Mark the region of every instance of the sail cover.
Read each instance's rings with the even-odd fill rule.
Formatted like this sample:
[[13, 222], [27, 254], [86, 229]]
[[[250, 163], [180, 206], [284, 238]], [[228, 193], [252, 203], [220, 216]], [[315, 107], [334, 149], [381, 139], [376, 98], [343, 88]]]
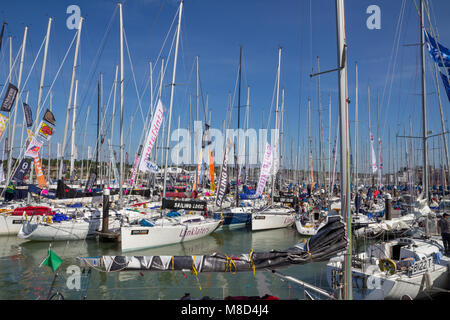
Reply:
[[312, 237], [305, 241], [285, 250], [272, 250], [268, 252], [252, 252], [231, 257], [225, 254], [215, 253], [208, 255], [176, 256], [112, 256], [90, 257], [78, 257], [77, 259], [81, 267], [93, 268], [103, 272], [134, 271], [185, 271], [194, 270], [198, 272], [249, 272], [257, 270], [274, 269], [285, 267], [295, 264], [304, 264], [312, 262], [326, 261], [346, 248], [347, 242], [345, 230], [345, 225], [339, 216], [328, 217], [327, 223]]

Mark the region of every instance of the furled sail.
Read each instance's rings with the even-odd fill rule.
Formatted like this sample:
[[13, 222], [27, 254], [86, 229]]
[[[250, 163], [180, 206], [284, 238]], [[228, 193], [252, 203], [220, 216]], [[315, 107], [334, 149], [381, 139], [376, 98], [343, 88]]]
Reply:
[[273, 250], [266, 252], [252, 252], [231, 257], [225, 254], [215, 253], [208, 255], [176, 256], [112, 256], [90, 257], [78, 257], [77, 259], [81, 267], [93, 268], [103, 272], [134, 271], [187, 271], [191, 270], [197, 272], [249, 272], [257, 270], [273, 269], [285, 267], [295, 264], [303, 264], [314, 262], [325, 261], [345, 249], [347, 242], [345, 230], [345, 225], [341, 220], [340, 216], [327, 217], [327, 223], [312, 237], [305, 241], [285, 250]]

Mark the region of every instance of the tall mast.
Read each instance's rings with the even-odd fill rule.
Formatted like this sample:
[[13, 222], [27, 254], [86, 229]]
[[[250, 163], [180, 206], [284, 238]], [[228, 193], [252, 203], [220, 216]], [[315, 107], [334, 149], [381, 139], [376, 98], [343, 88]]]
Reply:
[[[183, 6], [183, 2], [181, 0], [179, 10], [178, 23], [176, 37], [176, 42], [174, 55], [173, 72], [172, 77], [170, 98], [169, 113], [168, 125], [167, 136], [166, 144], [167, 144], [165, 152], [165, 168], [164, 172], [163, 191], [163, 199], [167, 198], [166, 197], [166, 184], [168, 164], [168, 155], [170, 140], [170, 134], [171, 120], [173, 105], [174, 94], [176, 74], [177, 61], [178, 53], [179, 41], [181, 22], [182, 12]], [[164, 207], [161, 214], [165, 214], [165, 209]]]
[[240, 127], [240, 106], [241, 86], [241, 82], [242, 50], [242, 46], [240, 46], [239, 71], [238, 69], [239, 74], [238, 95], [238, 127], [237, 144], [235, 150], [235, 154], [237, 151], [236, 164], [236, 193], [235, 197], [236, 203], [236, 207], [239, 207], [239, 186], [238, 182], [240, 177], [239, 176], [239, 159], [240, 143], [239, 139], [240, 135], [239, 133]]
[[64, 132], [63, 141], [61, 148], [61, 164], [59, 170], [58, 179], [62, 178], [63, 165], [65, 153], [65, 149], [67, 137], [68, 125], [70, 110], [71, 103], [72, 99], [74, 80], [75, 82], [75, 76], [77, 65], [78, 53], [79, 49], [80, 39], [82, 29], [83, 17], [81, 17], [80, 20], [77, 33], [77, 38], [74, 57], [72, 72], [70, 87], [69, 92], [69, 97], [67, 105], [67, 111], [66, 115]]
[[308, 167], [310, 172], [309, 179], [310, 179], [311, 189], [313, 186], [313, 168], [311, 167], [312, 159], [312, 150], [311, 131], [311, 113], [310, 98], [308, 98], [308, 150], [309, 160]]
[[21, 81], [23, 68], [24, 57], [28, 30], [28, 26], [26, 26], [24, 32], [23, 40], [22, 44], [21, 57], [19, 71], [17, 89], [18, 87], [18, 93], [19, 97], [16, 98], [14, 112], [12, 128], [12, 133], [11, 137], [10, 146], [11, 146], [9, 151], [7, 177], [7, 184], [9, 183], [10, 179], [12, 164], [12, 159], [14, 143], [16, 124], [17, 113], [18, 105], [22, 91], [21, 85]]
[[[323, 136], [322, 125], [321, 112], [322, 114], [321, 105], [321, 101], [320, 80], [320, 75], [318, 75], [318, 107], [319, 127], [319, 173], [318, 177], [319, 187], [320, 189], [321, 183], [324, 183], [323, 174], [323, 165], [322, 167], [323, 161], [322, 144]], [[317, 55], [317, 63], [318, 73], [320, 73], [319, 57]]]
[[422, 91], [422, 121], [423, 143], [423, 177], [422, 181], [423, 191], [424, 198], [427, 199], [428, 204], [428, 157], [427, 132], [426, 97], [425, 67], [425, 51], [424, 18], [424, 4], [423, 0], [421, 0], [420, 2], [421, 8], [420, 21], [419, 28], [420, 26], [421, 50], [421, 55]]
[[349, 142], [348, 96], [347, 87], [347, 50], [345, 30], [345, 21], [344, 0], [336, 0], [337, 46], [337, 61], [339, 68], [338, 74], [339, 86], [339, 94], [340, 132], [341, 140], [340, 144], [341, 148], [340, 156], [341, 186], [341, 211], [346, 223], [348, 243], [347, 246], [347, 251], [345, 255], [345, 265], [344, 278], [345, 282], [344, 289], [344, 296], [346, 300], [353, 300], [352, 287], [352, 274], [351, 270], [352, 252], [351, 216], [350, 203], [350, 178], [349, 157], [350, 153]]
[[119, 189], [119, 202], [122, 206], [123, 198], [123, 192], [124, 170], [124, 148], [123, 125], [123, 115], [124, 93], [124, 67], [123, 36], [123, 20], [122, 5], [123, 4], [119, 3], [120, 23], [120, 171], [119, 176], [120, 174]]
[[279, 50], [278, 59], [277, 80], [276, 102], [275, 123], [275, 130], [276, 134], [274, 150], [273, 154], [275, 156], [273, 162], [272, 169], [272, 185], [271, 202], [273, 203], [274, 190], [276, 177], [276, 173], [274, 170], [274, 164], [276, 163], [277, 159], [275, 159], [275, 157], [278, 157], [279, 153], [277, 150], [279, 147], [278, 135], [277, 131], [278, 127], [278, 123], [279, 101], [279, 87], [280, 79], [281, 57], [281, 52], [282, 48], [280, 46]]
[[[283, 161], [283, 155], [285, 150], [283, 149], [284, 135], [284, 92], [284, 88], [282, 89], [281, 115], [281, 130], [280, 135], [281, 133], [280, 145], [281, 152], [277, 153], [280, 155], [280, 168], [282, 167]], [[282, 182], [282, 172], [280, 169], [279, 182], [279, 186], [281, 190]]]
[[[249, 153], [248, 155], [249, 148], [248, 143], [248, 139], [246, 139], [245, 142], [245, 150], [246, 148], [245, 155], [245, 178], [244, 183], [247, 184], [247, 172], [249, 172], [249, 167], [248, 169], [249, 163]], [[249, 120], [250, 96], [250, 86], [248, 86], [247, 90], [247, 94], [246, 113], [246, 131], [248, 130], [249, 124]]]
[[[89, 104], [86, 116], [85, 126], [83, 140], [82, 154], [81, 171], [80, 180], [82, 180], [84, 175], [84, 149], [86, 145], [86, 138], [87, 128], [87, 124], [89, 120], [89, 115], [91, 106]], [[87, 162], [88, 164], [89, 159], [87, 159], [86, 168], [88, 168]], [[89, 176], [89, 175], [90, 174], [86, 175]], [[88, 147], [87, 149], [89, 150]], [[89, 154], [88, 155], [89, 157]]]
[[49, 40], [52, 21], [52, 18], [49, 18], [49, 19], [45, 43], [44, 51], [43, 66], [42, 66], [40, 82], [38, 95], [37, 110], [35, 121], [35, 127], [37, 126], [37, 122], [39, 118], [40, 114], [41, 106], [42, 94], [44, 83], [45, 74], [47, 58]]
[[357, 192], [358, 182], [358, 66], [356, 62], [355, 69], [356, 82], [355, 97], [355, 186]]
[[74, 101], [72, 109], [73, 109], [72, 123], [71, 138], [71, 147], [70, 168], [70, 176], [71, 178], [74, 170], [75, 154], [75, 148], [76, 118], [76, 110], [77, 100], [78, 84], [78, 80], [75, 81], [75, 86]]
[[[111, 133], [110, 144], [109, 149], [110, 147], [110, 153], [113, 154], [113, 150], [114, 132], [114, 128], [116, 109], [116, 99], [117, 85], [118, 71], [118, 67], [116, 64], [115, 72], [115, 76], [113, 94], [113, 106], [111, 124]], [[111, 178], [111, 172], [116, 165], [116, 164], [111, 161], [108, 180], [108, 185], [109, 185]], [[117, 176], [116, 179], [118, 178]]]
[[[51, 178], [51, 143], [49, 140], [48, 149], [48, 171], [47, 178], [50, 182]], [[51, 91], [50, 93], [50, 110], [52, 113], [53, 105], [53, 95]]]

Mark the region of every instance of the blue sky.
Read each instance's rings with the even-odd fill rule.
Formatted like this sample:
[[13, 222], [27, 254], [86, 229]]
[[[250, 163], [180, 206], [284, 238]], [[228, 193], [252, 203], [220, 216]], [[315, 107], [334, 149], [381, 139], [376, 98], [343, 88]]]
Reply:
[[[171, 128], [176, 127], [179, 115], [182, 127], [187, 127], [189, 106], [188, 96], [195, 93], [194, 57], [198, 55], [203, 102], [208, 94], [209, 108], [212, 112], [212, 127], [221, 128], [227, 112], [229, 92], [235, 97], [232, 105], [237, 106], [236, 82], [239, 57], [239, 46], [243, 45], [243, 64], [241, 105], [245, 105], [247, 86], [250, 86], [250, 127], [261, 128], [263, 113], [266, 128], [272, 104], [279, 47], [282, 46], [281, 86], [285, 91], [285, 140], [287, 144], [285, 157], [290, 159], [291, 139], [295, 150], [300, 145], [300, 164], [302, 168], [305, 157], [302, 146], [307, 144], [307, 98], [312, 98], [312, 130], [315, 151], [318, 145], [318, 103], [317, 78], [310, 79], [311, 70], [317, 71], [316, 59], [319, 55], [321, 71], [336, 68], [336, 29], [334, 0], [309, 1], [275, 0], [222, 1], [188, 0], [184, 2], [181, 42], [176, 79], [177, 85]], [[403, 128], [409, 129], [409, 117], [415, 136], [421, 133], [420, 71], [418, 47], [403, 46], [419, 42], [418, 17], [413, 1], [405, 1], [399, 42], [394, 42], [403, 0], [347, 0], [345, 4], [348, 53], [348, 85], [351, 102], [349, 109], [352, 133], [354, 128], [355, 92], [355, 62], [359, 69], [359, 121], [360, 157], [368, 145], [367, 86], [371, 87], [371, 126], [376, 138], [377, 104], [377, 91], [380, 96], [380, 135], [383, 140], [383, 156], [387, 167], [389, 128], [391, 137], [391, 156], [395, 156], [395, 133], [403, 134]], [[4, 83], [8, 73], [8, 35], [13, 36], [13, 54], [15, 58], [22, 41], [24, 25], [30, 26], [22, 82], [26, 78], [45, 35], [49, 15], [54, 18], [50, 43], [44, 93], [44, 97], [76, 32], [66, 27], [68, 5], [78, 5], [85, 20], [82, 33], [77, 78], [79, 82], [77, 133], [77, 145], [82, 146], [87, 108], [91, 106], [86, 145], [95, 146], [96, 130], [97, 84], [99, 73], [103, 73], [104, 93], [104, 106], [108, 101], [114, 78], [115, 65], [119, 64], [119, 18], [116, 1], [99, 0], [91, 1], [31, 1], [17, 0], [3, 5], [0, 11], [0, 20], [8, 22], [0, 57], [0, 84]], [[154, 63], [154, 83], [158, 82], [160, 63], [157, 59], [165, 37], [175, 16], [179, 2], [174, 0], [129, 0], [124, 3], [124, 26], [143, 112], [149, 108], [148, 71], [150, 62]], [[125, 51], [125, 137], [131, 160], [134, 156], [141, 135], [143, 124], [126, 46]], [[54, 96], [53, 105], [57, 122], [57, 134], [51, 143], [62, 142], [74, 49], [72, 48], [52, 91]], [[325, 156], [328, 151], [328, 102], [331, 94], [333, 140], [336, 130], [338, 110], [337, 99], [337, 74], [331, 73], [320, 77], [324, 134]], [[450, 29], [450, 1], [431, 1], [431, 18], [441, 44], [450, 47], [450, 35], [444, 32]], [[427, 65], [428, 111], [428, 129], [440, 133], [439, 112], [430, 59], [426, 56]], [[42, 60], [42, 52], [24, 90], [30, 90], [29, 104], [35, 111]], [[365, 12], [369, 5], [378, 5], [381, 10], [381, 30], [370, 30], [365, 26], [369, 15]], [[447, 120], [449, 102], [439, 82], [445, 116]], [[173, 37], [173, 28], [161, 55], [167, 57]], [[172, 62], [169, 63], [164, 84], [168, 84], [172, 76]], [[106, 129], [111, 125], [112, 98], [108, 108]], [[169, 106], [169, 87], [164, 86], [163, 101]], [[115, 145], [119, 141], [117, 116], [115, 124]], [[237, 109], [233, 110], [233, 125], [236, 126]], [[17, 122], [21, 122], [23, 111], [19, 109]], [[245, 114], [244, 107], [241, 111], [241, 124]], [[360, 158], [360, 167], [368, 161]], [[195, 111], [195, 96], [192, 105]]]

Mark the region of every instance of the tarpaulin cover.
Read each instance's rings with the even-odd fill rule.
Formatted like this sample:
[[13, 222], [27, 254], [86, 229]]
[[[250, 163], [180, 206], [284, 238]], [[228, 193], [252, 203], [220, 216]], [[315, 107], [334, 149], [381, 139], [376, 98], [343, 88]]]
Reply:
[[274, 269], [289, 266], [293, 264], [304, 264], [313, 262], [326, 261], [346, 248], [347, 244], [345, 226], [340, 216], [327, 217], [327, 222], [322, 228], [318, 230], [317, 234], [306, 241], [285, 250], [273, 250], [266, 252], [255, 252], [245, 253], [235, 256], [230, 256], [220, 253], [214, 253], [210, 255], [170, 256], [105, 256], [89, 258], [81, 256], [77, 258], [82, 267], [90, 267], [105, 272], [130, 271], [179, 271], [194, 270], [198, 272], [251, 272], [255, 270]]

